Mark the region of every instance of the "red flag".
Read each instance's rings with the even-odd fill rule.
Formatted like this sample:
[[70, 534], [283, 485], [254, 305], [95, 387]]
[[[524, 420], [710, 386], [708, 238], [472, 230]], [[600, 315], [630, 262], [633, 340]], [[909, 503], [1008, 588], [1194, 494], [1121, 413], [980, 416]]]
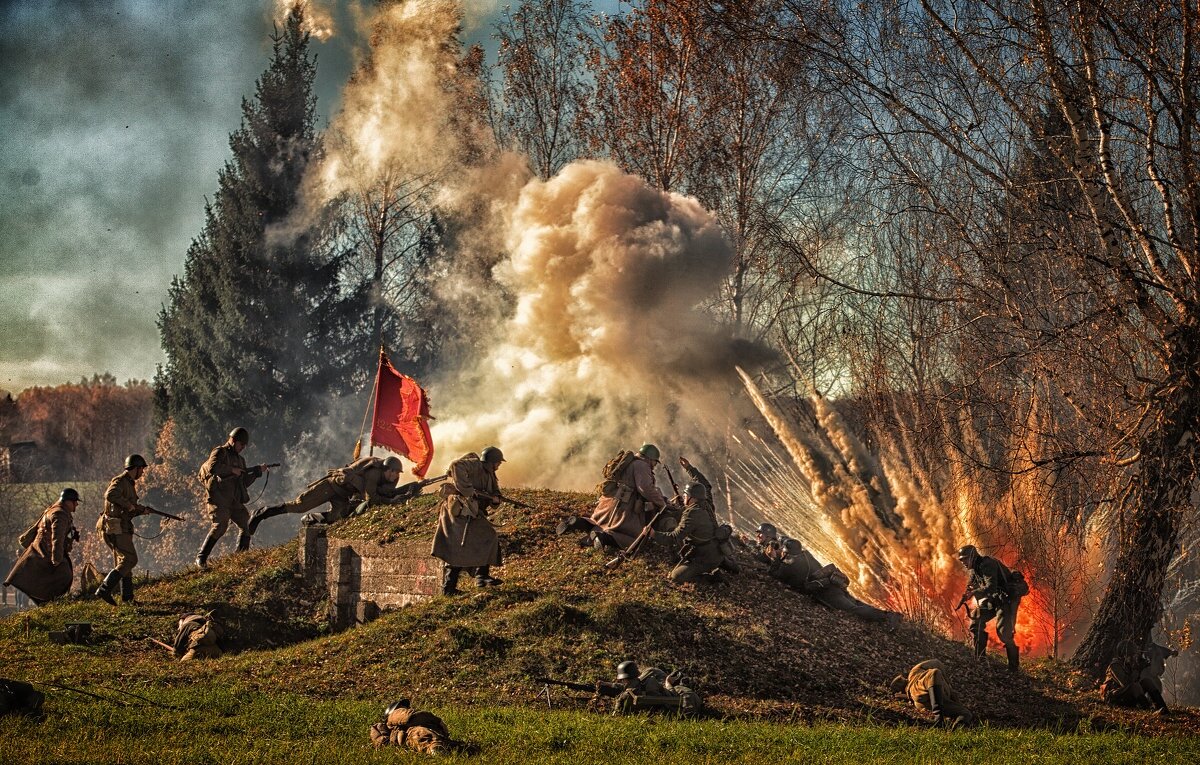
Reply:
[[425, 392], [414, 379], [398, 372], [390, 363], [385, 354], [381, 351], [376, 387], [376, 395], [371, 440], [373, 444], [384, 446], [414, 462], [413, 474], [419, 478], [424, 478], [432, 461], [434, 449], [427, 420], [431, 419]]

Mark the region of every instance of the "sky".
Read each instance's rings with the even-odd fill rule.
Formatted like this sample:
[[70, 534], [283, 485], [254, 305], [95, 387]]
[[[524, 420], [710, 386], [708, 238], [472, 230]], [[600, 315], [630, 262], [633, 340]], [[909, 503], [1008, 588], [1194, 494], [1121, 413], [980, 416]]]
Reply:
[[[215, 192], [219, 168], [228, 157], [228, 135], [239, 125], [241, 98], [249, 96], [269, 57], [273, 0], [0, 0], [0, 389], [17, 392], [28, 386], [61, 384], [108, 371], [120, 380], [150, 379], [163, 358], [155, 322], [173, 275], [181, 273], [188, 244], [201, 231], [205, 198]], [[326, 1], [335, 11], [339, 34], [312, 46], [318, 57], [318, 125], [324, 128], [353, 65], [354, 25], [350, 0]], [[488, 40], [499, 0], [465, 0], [476, 21], [466, 32], [467, 41]]]

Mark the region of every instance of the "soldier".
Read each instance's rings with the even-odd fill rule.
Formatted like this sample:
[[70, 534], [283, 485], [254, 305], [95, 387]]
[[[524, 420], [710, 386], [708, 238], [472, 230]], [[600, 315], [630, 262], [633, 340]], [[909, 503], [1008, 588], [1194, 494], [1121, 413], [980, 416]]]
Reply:
[[111, 480], [104, 497], [104, 511], [98, 518], [96, 529], [112, 552], [114, 559], [114, 567], [104, 578], [94, 594], [111, 605], [117, 605], [111, 594], [119, 581], [122, 602], [132, 603], [134, 596], [132, 572], [138, 560], [133, 540], [133, 518], [150, 512], [149, 508], [139, 504], [136, 482], [142, 478], [148, 466], [142, 455], [134, 454], [126, 458], [124, 471]]
[[618, 664], [616, 685], [623, 688], [614, 700], [614, 712], [622, 714], [638, 711], [663, 710], [675, 710], [683, 714], [699, 714], [703, 708], [703, 701], [698, 693], [685, 685], [682, 676], [676, 672], [669, 675], [655, 666], [640, 671], [636, 662], [627, 660]]
[[18, 715], [32, 717], [37, 717], [41, 715], [44, 695], [38, 691], [30, 684], [22, 681], [0, 678], [0, 717], [11, 715]]
[[432, 547], [431, 555], [444, 561], [443, 595], [458, 595], [457, 583], [463, 569], [473, 569], [477, 587], [498, 586], [502, 581], [490, 575], [490, 567], [502, 565], [498, 535], [487, 517], [489, 509], [500, 504], [500, 489], [496, 474], [499, 465], [505, 461], [500, 449], [489, 445], [480, 455], [469, 453], [451, 463], [448, 469], [450, 480], [442, 486], [439, 520]]
[[959, 703], [945, 675], [945, 669], [941, 662], [933, 659], [920, 662], [911, 668], [907, 678], [899, 675], [892, 680], [891, 689], [893, 693], [910, 698], [916, 708], [933, 712], [935, 726], [944, 725], [952, 729], [956, 727], [969, 725], [973, 719], [971, 712]]
[[601, 488], [601, 497], [589, 518], [569, 517], [560, 523], [556, 533], [561, 535], [569, 530], [589, 532], [582, 545], [592, 544], [598, 548], [626, 548], [640, 533], [652, 516], [659, 510], [671, 505], [656, 485], [653, 471], [660, 459], [660, 452], [655, 445], [646, 443], [637, 452], [623, 451], [607, 466]]
[[695, 581], [703, 577], [709, 581], [715, 581], [716, 573], [726, 559], [727, 550], [722, 546], [721, 532], [710, 497], [710, 484], [699, 471], [681, 459], [693, 480], [686, 487], [683, 512], [675, 528], [671, 531], [657, 535], [663, 540], [680, 543], [680, 561], [669, 574], [671, 581], [677, 584]]
[[872, 622], [887, 622], [892, 629], [902, 621], [901, 614], [872, 606], [857, 599], [848, 593], [849, 578], [833, 564], [822, 566], [816, 558], [796, 540], [792, 540], [790, 551], [781, 545], [770, 546], [764, 553], [771, 561], [768, 573], [798, 591], [807, 594], [827, 607], [847, 612], [858, 618]]
[[1161, 676], [1165, 669], [1165, 658], [1176, 653], [1151, 641], [1147, 651], [1140, 651], [1133, 639], [1125, 639], [1118, 644], [1115, 654], [1106, 671], [1106, 675], [1100, 689], [1102, 700], [1114, 705], [1141, 708], [1152, 706], [1161, 714], [1167, 714], [1169, 710], [1162, 696]]
[[199, 470], [199, 477], [206, 487], [206, 512], [212, 524], [195, 560], [197, 566], [203, 569], [215, 545], [225, 533], [231, 521], [241, 530], [236, 551], [246, 551], [250, 546], [249, 515], [246, 505], [249, 500], [248, 487], [270, 469], [266, 464], [248, 467], [241, 453], [248, 445], [249, 435], [245, 428], [239, 427], [231, 431], [226, 442], [214, 448]]
[[981, 658], [985, 653], [988, 640], [986, 623], [995, 617], [997, 635], [1005, 647], [1009, 672], [1019, 671], [1019, 649], [1014, 640], [1020, 594], [1015, 594], [1010, 585], [1012, 574], [1004, 564], [992, 557], [980, 555], [976, 547], [967, 544], [958, 550], [958, 559], [969, 572], [969, 580], [961, 604], [973, 596], [977, 605], [970, 615], [975, 655]]
[[61, 491], [59, 499], [45, 510], [37, 522], [21, 536], [20, 541], [25, 550], [5, 578], [4, 585], [18, 588], [39, 605], [69, 592], [73, 579], [73, 568], [70, 556], [72, 543], [80, 538], [73, 524], [73, 516], [80, 502], [80, 496], [74, 488], [66, 488]]
[[783, 550], [786, 554], [790, 554], [800, 549], [799, 543], [789, 537], [779, 534], [776, 528], [773, 524], [765, 522], [759, 524], [756, 530], [755, 541], [757, 549], [754, 557], [758, 562], [767, 564], [769, 567], [776, 559], [778, 550]]
[[384, 721], [373, 725], [370, 731], [370, 737], [374, 747], [397, 746], [432, 755], [442, 755], [470, 747], [463, 742], [452, 739], [444, 722], [432, 712], [413, 710], [409, 699], [401, 699], [386, 707]]
[[173, 645], [173, 655], [182, 661], [219, 658], [224, 654], [218, 643], [223, 633], [220, 626], [210, 615], [198, 614], [188, 614], [178, 620], [176, 636]]
[[287, 513], [306, 513], [326, 503], [330, 503], [330, 510], [322, 514], [323, 523], [331, 523], [347, 516], [356, 504], [364, 501], [368, 507], [397, 502], [396, 484], [403, 470], [400, 458], [392, 456], [387, 458], [367, 457], [355, 461], [344, 467], [330, 470], [326, 476], [311, 483], [296, 499], [284, 504], [258, 509], [251, 517], [247, 534], [253, 535], [263, 520]]

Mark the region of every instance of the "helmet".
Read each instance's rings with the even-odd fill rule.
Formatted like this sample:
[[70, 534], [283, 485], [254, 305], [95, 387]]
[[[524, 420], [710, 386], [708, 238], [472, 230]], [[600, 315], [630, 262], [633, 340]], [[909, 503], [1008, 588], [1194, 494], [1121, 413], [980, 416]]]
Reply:
[[147, 462], [140, 454], [130, 454], [125, 460], [124, 465], [125, 469], [130, 469], [140, 467], [144, 468], [149, 466]]
[[685, 489], [685, 494], [694, 499], [708, 499], [708, 489], [702, 483], [696, 482], [690, 482]]
[[756, 530], [756, 533], [770, 539], [777, 538], [778, 533], [776, 527], [769, 523], [763, 522], [765, 523], [760, 523]]
[[410, 708], [411, 704], [409, 699], [405, 698], [402, 698], [389, 705], [385, 710], [385, 716], [389, 716], [396, 710], [401, 709]]
[[639, 454], [640, 454], [648, 459], [655, 460], [660, 460], [660, 451], [654, 444], [646, 443], [640, 447]]
[[481, 454], [481, 458], [485, 463], [494, 464], [499, 464], [506, 461], [501, 450], [498, 447], [490, 446], [484, 449]]
[[249, 442], [249, 433], [244, 427], [237, 427], [230, 432], [229, 436], [229, 440], [246, 444]]
[[979, 554], [977, 548], [972, 545], [965, 545], [958, 550], [957, 557], [961, 560], [965, 558], [970, 558], [977, 557]]
[[890, 684], [890, 690], [895, 694], [905, 694], [907, 687], [907, 680], [904, 676], [898, 675], [893, 678]]
[[385, 471], [403, 472], [401, 460], [398, 457], [390, 456], [383, 461], [383, 467]]
[[60, 494], [59, 501], [80, 501], [80, 496], [76, 489], [72, 488], [64, 488]]
[[639, 669], [636, 662], [627, 660], [620, 663], [617, 667], [617, 680], [636, 679], [639, 675]]

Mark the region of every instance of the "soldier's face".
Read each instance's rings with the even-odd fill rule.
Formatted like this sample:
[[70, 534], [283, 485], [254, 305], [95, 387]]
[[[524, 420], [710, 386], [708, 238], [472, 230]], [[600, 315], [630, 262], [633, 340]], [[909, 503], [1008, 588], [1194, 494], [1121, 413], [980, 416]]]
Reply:
[[146, 468], [142, 467], [134, 467], [131, 472], [133, 478], [135, 481], [141, 479], [145, 472]]
[[79, 500], [64, 500], [61, 505], [70, 512], [74, 513], [79, 505]]
[[974, 561], [974, 556], [968, 555], [963, 556], [959, 557], [960, 563], [967, 569], [971, 569], [973, 565]]
[[400, 471], [385, 471], [383, 475], [386, 481], [395, 482], [399, 479]]
[[238, 441], [233, 441], [233, 447], [235, 450], [235, 452], [239, 454], [246, 448], [247, 444], [246, 442]]

